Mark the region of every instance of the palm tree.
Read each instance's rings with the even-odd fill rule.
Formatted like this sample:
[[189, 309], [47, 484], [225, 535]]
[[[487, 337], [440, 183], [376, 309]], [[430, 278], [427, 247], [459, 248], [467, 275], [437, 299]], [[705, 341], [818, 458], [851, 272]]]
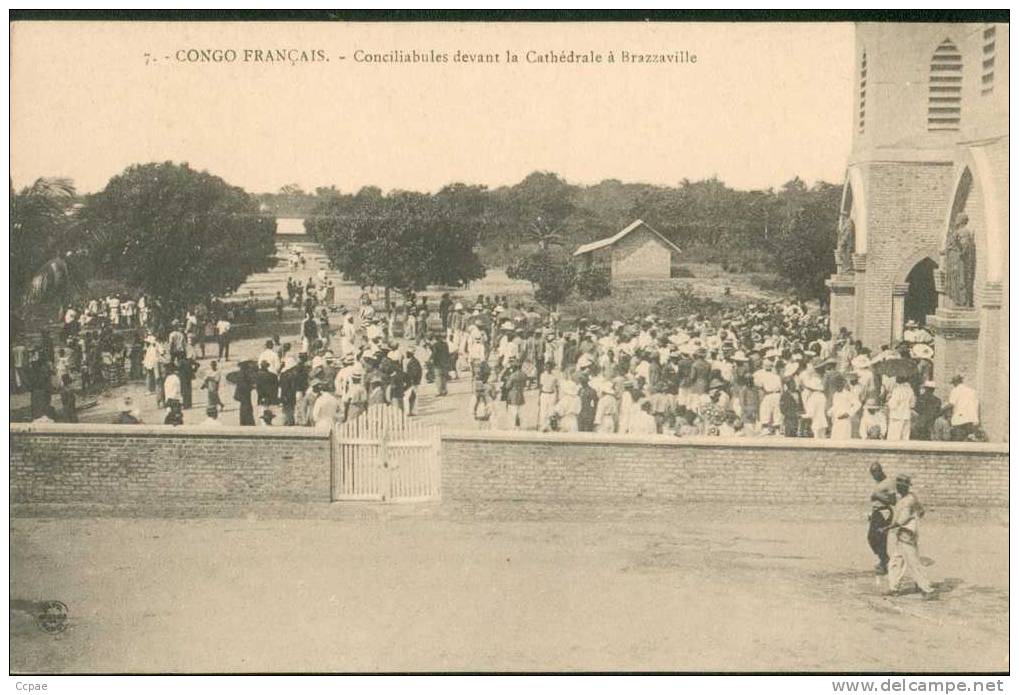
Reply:
[[76, 190], [68, 178], [39, 178], [16, 195], [11, 181], [10, 202], [10, 288], [12, 299], [17, 303], [36, 301], [66, 288], [74, 279], [69, 262], [73, 254], [71, 250], [72, 238], [79, 227], [74, 203]]
[[551, 245], [563, 245], [564, 241], [561, 233], [562, 225], [554, 228], [539, 215], [534, 222], [531, 223], [531, 228], [527, 232], [532, 241], [536, 242], [540, 250], [547, 251]]

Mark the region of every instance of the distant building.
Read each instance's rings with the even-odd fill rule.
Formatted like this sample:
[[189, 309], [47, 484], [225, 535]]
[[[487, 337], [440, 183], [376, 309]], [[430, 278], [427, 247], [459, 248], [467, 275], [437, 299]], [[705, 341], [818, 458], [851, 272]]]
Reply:
[[830, 278], [832, 331], [845, 327], [871, 349], [901, 340], [907, 320], [927, 325], [935, 334], [934, 374], [942, 397], [947, 394], [949, 379], [958, 373], [979, 392], [982, 422], [993, 441], [1008, 438], [1008, 262], [1009, 26], [1005, 24], [938, 24], [862, 23], [857, 25], [854, 74], [853, 144], [848, 163], [841, 212], [837, 274]]
[[285, 240], [298, 240], [307, 239], [308, 235], [305, 226], [305, 221], [303, 218], [281, 217], [276, 217], [276, 236]]
[[673, 253], [679, 253], [680, 249], [664, 236], [639, 219], [613, 236], [580, 246], [574, 253], [574, 257], [581, 261], [585, 267], [609, 267], [612, 281], [648, 279], [666, 279], [670, 277]]

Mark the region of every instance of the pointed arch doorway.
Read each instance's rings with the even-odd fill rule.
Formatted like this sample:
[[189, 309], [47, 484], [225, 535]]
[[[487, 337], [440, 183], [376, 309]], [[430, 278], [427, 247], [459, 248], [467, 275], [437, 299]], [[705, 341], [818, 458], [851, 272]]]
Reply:
[[935, 284], [935, 272], [938, 266], [931, 258], [925, 258], [916, 264], [909, 273], [906, 279], [907, 288], [904, 303], [904, 321], [911, 320], [922, 326], [927, 324], [927, 317], [935, 313], [938, 305], [938, 295]]

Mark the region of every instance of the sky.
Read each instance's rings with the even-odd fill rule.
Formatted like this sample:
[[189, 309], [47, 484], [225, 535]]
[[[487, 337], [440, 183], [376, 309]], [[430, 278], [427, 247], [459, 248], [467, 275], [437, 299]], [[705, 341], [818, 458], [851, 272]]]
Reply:
[[[716, 175], [735, 188], [774, 188], [797, 175], [808, 181], [841, 182], [850, 147], [853, 109], [853, 28], [851, 24], [603, 23], [592, 24], [198, 23], [15, 22], [11, 31], [11, 177], [18, 188], [41, 176], [67, 176], [84, 192], [94, 192], [130, 164], [171, 160], [207, 170], [254, 193], [271, 192], [294, 182], [307, 190], [330, 185], [351, 193], [364, 185], [433, 192], [451, 181], [496, 186], [513, 184], [534, 170], [554, 171], [572, 183], [589, 184], [608, 179], [669, 185]], [[565, 51], [616, 57], [614, 64], [556, 64], [527, 62], [527, 52]], [[446, 53], [448, 63], [366, 63], [355, 56], [396, 52]], [[623, 51], [633, 54], [677, 54], [688, 63], [621, 63]], [[233, 62], [188, 62], [187, 50], [236, 51]], [[453, 62], [457, 51], [500, 55], [497, 65]], [[265, 54], [278, 48], [297, 61], [267, 62]], [[507, 50], [519, 56], [519, 63], [506, 63]], [[330, 60], [301, 61], [301, 53]]]

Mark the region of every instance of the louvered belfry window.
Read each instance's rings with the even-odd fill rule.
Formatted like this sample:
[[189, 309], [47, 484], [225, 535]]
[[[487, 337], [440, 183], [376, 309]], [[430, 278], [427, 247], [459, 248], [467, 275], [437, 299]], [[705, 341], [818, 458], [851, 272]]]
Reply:
[[993, 25], [989, 25], [983, 32], [982, 68], [981, 83], [981, 95], [992, 93], [994, 84], [994, 73], [996, 46], [996, 29]]
[[949, 39], [945, 39], [936, 49], [930, 64], [928, 112], [927, 125], [929, 131], [939, 131], [944, 130], [953, 131], [959, 129], [961, 118], [963, 67], [962, 56], [958, 49]]
[[859, 93], [858, 116], [858, 132], [862, 134], [865, 128], [866, 87], [867, 83], [867, 56], [865, 50], [862, 54], [861, 61], [859, 79]]

